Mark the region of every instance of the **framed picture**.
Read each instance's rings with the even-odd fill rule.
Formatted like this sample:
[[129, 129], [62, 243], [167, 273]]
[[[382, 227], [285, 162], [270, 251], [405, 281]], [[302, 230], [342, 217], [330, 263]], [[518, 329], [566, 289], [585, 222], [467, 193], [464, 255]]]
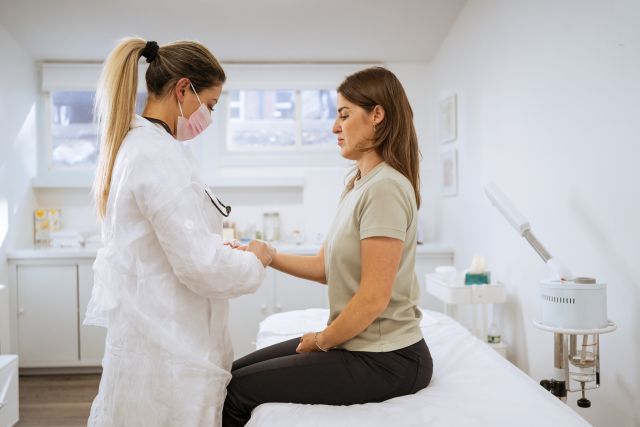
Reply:
[[441, 144], [453, 141], [457, 138], [457, 96], [454, 94], [440, 101], [439, 106], [439, 136]]
[[457, 183], [457, 150], [448, 150], [441, 153], [441, 162], [442, 184], [442, 194], [445, 196], [456, 196], [458, 188]]

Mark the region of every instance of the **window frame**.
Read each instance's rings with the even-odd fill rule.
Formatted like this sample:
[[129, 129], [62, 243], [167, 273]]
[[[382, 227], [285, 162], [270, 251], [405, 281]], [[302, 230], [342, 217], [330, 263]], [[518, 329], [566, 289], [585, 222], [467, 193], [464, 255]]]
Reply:
[[[294, 90], [299, 95], [302, 90], [335, 90], [346, 76], [364, 68], [378, 64], [234, 64], [224, 65], [227, 79], [217, 112], [221, 110], [223, 118], [214, 112], [211, 141], [203, 145], [205, 159], [211, 159], [212, 169], [236, 168], [266, 168], [343, 167], [349, 163], [339, 155], [337, 144], [324, 147], [305, 146], [301, 144], [295, 148], [287, 147], [272, 147], [264, 149], [252, 148], [229, 149], [227, 140], [229, 133], [227, 128], [229, 111], [227, 94], [233, 90]], [[297, 103], [296, 109], [301, 108], [301, 103]], [[296, 126], [301, 126], [303, 122], [299, 121]], [[297, 136], [301, 131], [297, 130]]]
[[[38, 108], [39, 118], [37, 122], [38, 130], [37, 157], [37, 175], [33, 180], [32, 185], [37, 188], [57, 187], [84, 188], [90, 186], [96, 170], [96, 166], [53, 166], [53, 137], [51, 101], [52, 93], [60, 91], [76, 92], [95, 92], [102, 69], [103, 64], [98, 62], [78, 63], [61, 63], [44, 61], [39, 63], [40, 67], [40, 95], [38, 99]], [[147, 68], [146, 64], [140, 63], [138, 73], [138, 93], [146, 93], [146, 87], [144, 78]]]
[[[91, 89], [63, 90], [55, 90], [44, 93], [46, 125], [46, 131], [47, 155], [46, 159], [47, 163], [47, 170], [54, 174], [60, 171], [62, 172], [77, 171], [80, 173], [93, 173], [95, 170], [95, 166], [89, 165], [74, 166], [70, 165], [54, 166], [53, 161], [53, 142], [52, 103], [52, 97], [54, 92], [91, 92], [95, 94], [95, 87]], [[99, 151], [99, 141], [97, 141], [97, 142]]]
[[[335, 145], [328, 144], [316, 145], [306, 145], [302, 143], [302, 130], [303, 126], [302, 109], [302, 91], [309, 90], [323, 90], [332, 91], [336, 88], [319, 87], [314, 88], [295, 89], [281, 88], [276, 90], [290, 90], [294, 92], [295, 100], [295, 111], [294, 115], [295, 125], [295, 141], [293, 145], [285, 146], [263, 146], [231, 147], [231, 132], [229, 132], [230, 114], [231, 108], [236, 108], [229, 105], [230, 101], [224, 102], [221, 106], [226, 114], [222, 120], [225, 128], [224, 148], [225, 154], [234, 153], [251, 153], [261, 154], [277, 152], [282, 154], [297, 153], [321, 153], [336, 150]], [[224, 90], [222, 97], [229, 99], [229, 90]], [[239, 89], [242, 91], [247, 89]]]
[[[294, 181], [299, 182], [298, 172], [307, 167], [344, 167], [350, 163], [339, 155], [337, 147], [328, 143], [328, 147], [301, 146], [294, 150], [279, 150], [271, 148], [264, 150], [228, 150], [226, 142], [228, 121], [226, 117], [220, 117], [220, 113], [228, 114], [227, 97], [223, 95], [213, 117], [213, 123], [203, 134], [194, 140], [193, 149], [201, 164], [205, 179], [212, 183], [221, 180], [225, 182], [224, 174], [244, 174], [248, 177], [256, 176], [257, 171], [276, 175], [281, 174], [282, 179], [295, 175]], [[52, 168], [53, 141], [51, 115], [51, 91], [95, 91], [103, 63], [67, 63], [41, 62], [41, 94], [37, 106], [38, 116], [38, 172], [33, 181], [33, 187], [87, 187], [91, 185], [95, 171], [95, 166], [61, 166]], [[336, 89], [346, 76], [369, 66], [380, 65], [371, 63], [343, 64], [263, 64], [223, 63], [227, 79], [224, 87], [225, 93], [234, 90], [269, 90], [286, 89], [299, 91], [308, 90]], [[139, 92], [146, 92], [145, 77], [147, 64], [140, 62], [138, 77]], [[299, 102], [295, 109], [302, 108]], [[256, 182], [260, 184], [260, 178], [255, 178]]]

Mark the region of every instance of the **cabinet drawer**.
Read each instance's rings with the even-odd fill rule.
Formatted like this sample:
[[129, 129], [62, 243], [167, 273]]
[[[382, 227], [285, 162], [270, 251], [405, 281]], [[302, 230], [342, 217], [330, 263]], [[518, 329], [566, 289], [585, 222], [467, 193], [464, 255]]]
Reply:
[[71, 362], [79, 360], [78, 343], [78, 312], [77, 265], [18, 265], [17, 270], [17, 285], [18, 349], [21, 367], [64, 366]]

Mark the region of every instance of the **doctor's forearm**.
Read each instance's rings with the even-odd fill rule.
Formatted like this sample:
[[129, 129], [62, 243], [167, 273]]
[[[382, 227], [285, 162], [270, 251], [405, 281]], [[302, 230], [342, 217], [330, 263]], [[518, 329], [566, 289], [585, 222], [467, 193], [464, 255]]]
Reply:
[[326, 280], [324, 268], [324, 261], [319, 255], [309, 256], [302, 256], [279, 253], [276, 253], [273, 257], [272, 262], [270, 266], [282, 272], [301, 278], [318, 282], [326, 285]]

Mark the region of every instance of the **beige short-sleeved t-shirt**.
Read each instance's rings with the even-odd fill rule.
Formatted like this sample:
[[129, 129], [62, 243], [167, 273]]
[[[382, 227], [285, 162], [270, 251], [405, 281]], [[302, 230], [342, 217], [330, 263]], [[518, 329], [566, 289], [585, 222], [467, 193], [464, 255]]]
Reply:
[[358, 290], [361, 276], [361, 240], [378, 236], [390, 237], [404, 241], [403, 250], [398, 272], [394, 282], [390, 303], [382, 314], [364, 331], [338, 347], [353, 351], [387, 352], [406, 347], [423, 339], [419, 324], [422, 315], [417, 306], [419, 299], [419, 286], [415, 271], [416, 233], [418, 217], [414, 190], [409, 180], [383, 161], [355, 183], [354, 188], [343, 196], [339, 204], [336, 215], [324, 243], [325, 269], [329, 292], [330, 312], [329, 324], [335, 320]]

